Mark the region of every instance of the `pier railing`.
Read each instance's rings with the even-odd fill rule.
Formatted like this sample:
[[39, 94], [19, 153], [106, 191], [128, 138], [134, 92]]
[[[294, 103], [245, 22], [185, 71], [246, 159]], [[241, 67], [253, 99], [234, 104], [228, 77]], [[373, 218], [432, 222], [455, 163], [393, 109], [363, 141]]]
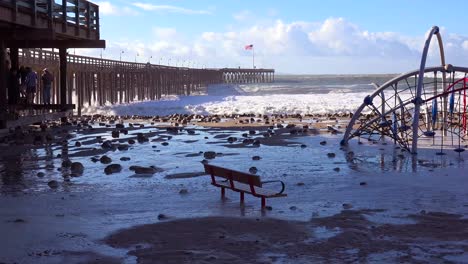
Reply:
[[54, 0], [0, 0], [0, 21], [17, 25], [38, 29], [44, 29], [56, 34], [61, 34], [83, 39], [87, 39], [98, 40], [100, 28], [99, 23], [99, 8], [97, 5], [85, 0], [64, 0], [60, 1]]

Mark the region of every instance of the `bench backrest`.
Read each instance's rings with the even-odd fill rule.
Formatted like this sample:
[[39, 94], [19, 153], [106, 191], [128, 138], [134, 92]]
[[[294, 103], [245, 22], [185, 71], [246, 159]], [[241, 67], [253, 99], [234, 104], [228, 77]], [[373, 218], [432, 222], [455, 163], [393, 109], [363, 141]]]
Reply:
[[259, 176], [247, 173], [237, 171], [225, 168], [212, 165], [208, 164], [204, 164], [205, 172], [208, 174], [227, 179], [231, 179], [235, 181], [247, 184], [251, 184], [255, 186], [262, 187], [262, 184]]

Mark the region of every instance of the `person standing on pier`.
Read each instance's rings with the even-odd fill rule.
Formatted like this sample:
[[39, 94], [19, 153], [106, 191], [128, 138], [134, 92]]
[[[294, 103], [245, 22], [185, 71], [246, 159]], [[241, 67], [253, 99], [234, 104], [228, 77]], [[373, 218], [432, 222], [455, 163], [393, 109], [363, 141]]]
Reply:
[[50, 106], [51, 92], [51, 85], [53, 81], [53, 77], [51, 73], [49, 72], [47, 68], [45, 68], [41, 77], [43, 85], [43, 96], [44, 104], [49, 104]]
[[14, 106], [18, 103], [19, 93], [19, 80], [18, 76], [17, 69], [16, 69], [12, 67], [9, 72], [7, 86], [8, 84], [8, 103], [10, 107], [11, 110], [14, 110]]
[[26, 69], [28, 73], [25, 80], [26, 88], [27, 105], [28, 104], [33, 104], [35, 95], [37, 88], [37, 74], [29, 67], [26, 68]]

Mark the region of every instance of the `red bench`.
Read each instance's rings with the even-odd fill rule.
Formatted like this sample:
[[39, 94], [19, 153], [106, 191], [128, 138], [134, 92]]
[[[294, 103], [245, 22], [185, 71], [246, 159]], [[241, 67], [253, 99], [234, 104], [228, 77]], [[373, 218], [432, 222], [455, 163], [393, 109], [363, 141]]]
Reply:
[[[204, 164], [205, 172], [210, 175], [212, 180], [211, 184], [217, 187], [221, 188], [221, 198], [225, 198], [225, 189], [230, 189], [240, 193], [240, 203], [244, 203], [244, 193], [252, 194], [253, 196], [261, 198], [261, 202], [262, 210], [266, 205], [266, 198], [284, 197], [288, 195], [284, 193], [285, 185], [282, 181], [277, 180], [273, 181], [261, 181], [259, 176], [247, 173], [237, 171], [221, 167], [208, 164]], [[262, 184], [269, 183], [273, 183], [276, 182], [280, 182], [282, 187], [279, 193], [263, 188]], [[217, 180], [218, 177], [226, 180]]]

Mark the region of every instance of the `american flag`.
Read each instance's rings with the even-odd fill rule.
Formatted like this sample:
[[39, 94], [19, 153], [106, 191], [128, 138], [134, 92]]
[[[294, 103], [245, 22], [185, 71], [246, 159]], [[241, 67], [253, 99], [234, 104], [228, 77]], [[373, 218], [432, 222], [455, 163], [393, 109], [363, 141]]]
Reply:
[[245, 48], [245, 50], [252, 50], [253, 48], [253, 44], [249, 44], [251, 45], [246, 45]]

